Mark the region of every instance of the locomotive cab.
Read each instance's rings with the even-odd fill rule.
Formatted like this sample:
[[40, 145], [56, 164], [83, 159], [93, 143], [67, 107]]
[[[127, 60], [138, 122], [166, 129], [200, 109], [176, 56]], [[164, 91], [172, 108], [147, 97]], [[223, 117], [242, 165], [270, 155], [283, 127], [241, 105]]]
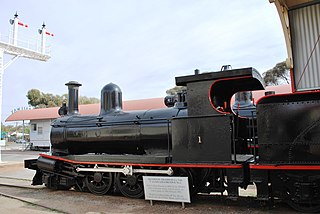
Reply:
[[206, 163], [217, 162], [226, 163], [247, 161], [249, 157], [252, 157], [253, 153], [248, 146], [248, 139], [255, 141], [254, 131], [248, 133], [248, 127], [251, 126], [254, 130], [254, 116], [246, 118], [241, 117], [233, 112], [231, 105], [231, 99], [234, 94], [238, 92], [252, 90], [260, 90], [264, 89], [264, 83], [259, 73], [254, 68], [244, 68], [217, 72], [205, 73], [196, 75], [177, 77], [175, 82], [179, 86], [187, 86], [188, 118], [175, 118], [172, 123], [173, 141], [173, 162], [193, 162]]

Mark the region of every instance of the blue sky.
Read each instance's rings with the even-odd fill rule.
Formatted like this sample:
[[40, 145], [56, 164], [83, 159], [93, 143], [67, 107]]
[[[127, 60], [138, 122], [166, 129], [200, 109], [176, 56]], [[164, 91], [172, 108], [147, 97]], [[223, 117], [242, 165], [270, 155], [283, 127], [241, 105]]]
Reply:
[[[122, 90], [124, 100], [158, 97], [165, 97], [165, 91], [175, 85], [174, 76], [191, 75], [196, 68], [202, 71], [217, 71], [225, 64], [231, 64], [233, 68], [254, 67], [261, 73], [271, 68], [278, 62], [285, 60], [286, 56], [285, 44], [279, 19], [274, 5], [267, 0], [151, 0], [121, 0], [115, 1], [107, 0], [89, 1], [35, 0], [31, 1], [15, 0], [2, 0], [0, 12], [0, 33], [8, 36], [10, 27], [9, 21], [17, 11], [21, 21], [29, 25], [29, 29], [19, 28], [19, 40], [41, 39], [37, 31], [45, 20], [49, 32], [54, 33], [54, 37], [48, 39], [51, 46], [51, 59], [47, 62], [42, 62], [20, 58], [5, 71], [3, 86], [3, 106], [2, 121], [10, 115], [12, 109], [27, 106], [27, 100], [26, 95], [28, 90], [35, 88], [46, 93], [61, 94], [67, 93], [65, 83], [71, 80], [75, 80], [83, 84], [80, 90], [80, 95], [100, 98], [100, 91], [104, 85], [110, 82], [118, 84]], [[5, 62], [11, 59], [6, 57]]]

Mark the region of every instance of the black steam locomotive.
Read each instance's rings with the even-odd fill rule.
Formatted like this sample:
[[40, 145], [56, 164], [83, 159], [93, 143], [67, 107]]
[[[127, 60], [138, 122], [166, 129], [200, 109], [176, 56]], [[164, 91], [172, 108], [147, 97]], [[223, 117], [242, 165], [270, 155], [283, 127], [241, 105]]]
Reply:
[[68, 107], [64, 106], [58, 111], [62, 116], [52, 123], [51, 138], [52, 150], [50, 154], [41, 154], [39, 158], [34, 160], [25, 160], [25, 168], [37, 170], [32, 185], [45, 185], [49, 188], [58, 189], [67, 189], [74, 188], [81, 191], [89, 191], [96, 194], [105, 194], [117, 191], [128, 197], [139, 198], [144, 195], [142, 176], [156, 175], [188, 177], [190, 194], [220, 192], [227, 192], [228, 197], [235, 198], [239, 196], [239, 187], [245, 189], [250, 185], [255, 185], [257, 190], [257, 199], [264, 200], [280, 199], [285, 201], [295, 209], [305, 211], [320, 211], [320, 91], [277, 95], [268, 95], [257, 101], [255, 105], [244, 106], [237, 100], [238, 104], [232, 105], [232, 97], [235, 93], [264, 89], [264, 84], [259, 73], [254, 68], [245, 68], [177, 77], [175, 82], [179, 86], [186, 86], [187, 90], [174, 97], [167, 97], [166, 102], [170, 107], [163, 109], [126, 112], [122, 110], [122, 92], [118, 86], [110, 83], [101, 90], [101, 110], [99, 115], [81, 116], [78, 112], [78, 88], [80, 84], [76, 82], [68, 82], [69, 96]]

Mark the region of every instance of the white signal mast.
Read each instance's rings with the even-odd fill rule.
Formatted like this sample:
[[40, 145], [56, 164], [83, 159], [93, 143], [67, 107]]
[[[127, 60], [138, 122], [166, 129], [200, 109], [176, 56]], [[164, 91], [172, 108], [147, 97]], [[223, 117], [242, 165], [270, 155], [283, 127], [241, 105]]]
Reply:
[[[17, 12], [14, 16], [14, 19], [10, 19], [9, 21], [13, 28], [12, 33], [6, 41], [3, 41], [6, 39], [0, 35], [0, 123], [2, 120], [2, 90], [3, 76], [5, 69], [9, 66], [20, 57], [43, 61], [46, 61], [50, 59], [50, 55], [46, 46], [46, 40], [45, 35], [54, 36], [52, 33], [47, 32], [46, 27], [45, 29], [45, 24], [42, 25], [42, 29], [39, 29], [39, 33], [41, 34], [41, 45], [38, 51], [38, 45], [35, 45], [35, 47], [30, 46], [30, 43], [22, 43], [18, 38], [18, 31], [20, 27], [28, 28], [28, 25], [20, 21]], [[13, 56], [8, 62], [4, 64], [4, 56], [5, 54]], [[0, 139], [0, 163], [1, 161], [1, 146], [5, 144], [4, 140]], [[1, 127], [0, 125], [0, 136], [2, 136]]]

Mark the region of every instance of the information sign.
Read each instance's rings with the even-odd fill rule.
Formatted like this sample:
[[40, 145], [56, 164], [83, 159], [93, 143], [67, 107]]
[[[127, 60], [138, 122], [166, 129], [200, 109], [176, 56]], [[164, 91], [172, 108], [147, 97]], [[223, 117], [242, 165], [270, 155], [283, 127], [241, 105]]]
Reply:
[[147, 200], [170, 201], [175, 202], [185, 202], [190, 203], [190, 195], [189, 190], [188, 179], [187, 177], [183, 177], [151, 176], [143, 176], [143, 179], [145, 198]]

